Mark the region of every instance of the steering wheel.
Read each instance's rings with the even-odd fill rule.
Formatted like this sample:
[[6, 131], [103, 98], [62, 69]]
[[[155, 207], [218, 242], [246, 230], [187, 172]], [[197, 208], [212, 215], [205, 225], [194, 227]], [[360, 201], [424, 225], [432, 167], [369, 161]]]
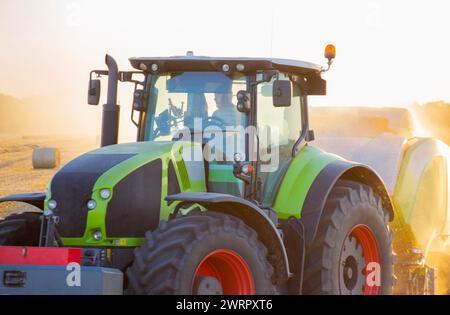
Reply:
[[[195, 132], [193, 129], [189, 129], [191, 130], [191, 135], [201, 132], [203, 134], [205, 130], [208, 126], [213, 126], [217, 127], [221, 130], [225, 130], [227, 125], [227, 123], [222, 119], [218, 117], [211, 116], [211, 117], [204, 118], [202, 121], [202, 131]], [[182, 139], [179, 137], [174, 137], [173, 136], [172, 141], [176, 141]]]

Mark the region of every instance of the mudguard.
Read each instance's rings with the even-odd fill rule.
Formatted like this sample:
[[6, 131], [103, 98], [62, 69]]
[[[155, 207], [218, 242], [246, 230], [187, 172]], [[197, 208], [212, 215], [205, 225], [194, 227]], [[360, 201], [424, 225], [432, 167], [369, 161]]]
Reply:
[[30, 204], [43, 210], [44, 210], [44, 201], [46, 197], [46, 193], [44, 192], [35, 192], [33, 193], [29, 193], [15, 194], [0, 198], [0, 203], [3, 202], [11, 202], [13, 201], [18, 202], [22, 202]]
[[199, 192], [186, 192], [172, 195], [166, 197], [166, 201], [180, 201], [178, 208], [188, 204], [198, 204], [208, 209], [208, 211], [214, 211], [232, 215], [241, 219], [258, 233], [259, 238], [268, 250], [268, 260], [274, 267], [274, 274], [276, 283], [282, 283], [289, 278], [289, 270], [288, 259], [285, 247], [276, 226], [265, 212], [255, 204], [247, 200], [231, 195], [219, 193]]
[[281, 219], [288, 219], [292, 217], [301, 219], [305, 229], [305, 240], [307, 245], [311, 244], [315, 237], [325, 203], [331, 190], [339, 179], [347, 179], [363, 183], [372, 187], [382, 198], [384, 208], [388, 211], [391, 221], [394, 215], [392, 203], [388, 192], [380, 176], [372, 169], [368, 166], [345, 160], [333, 154], [328, 153], [318, 148], [311, 146], [304, 146], [292, 161], [281, 184], [274, 204], [274, 208]]
[[394, 217], [394, 211], [391, 199], [385, 186], [382, 180], [374, 170], [367, 166], [339, 159], [328, 164], [318, 175], [311, 186], [305, 199], [302, 209], [301, 220], [306, 228], [306, 242], [309, 246], [313, 241], [316, 235], [322, 213], [329, 195], [338, 180], [341, 179], [351, 180], [365, 184], [373, 188], [376, 193], [382, 198], [383, 208], [388, 212], [390, 222]]

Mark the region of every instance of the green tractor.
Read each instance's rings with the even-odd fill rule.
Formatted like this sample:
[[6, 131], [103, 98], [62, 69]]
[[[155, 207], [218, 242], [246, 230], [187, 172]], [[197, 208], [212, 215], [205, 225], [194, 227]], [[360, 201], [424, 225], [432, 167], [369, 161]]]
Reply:
[[[190, 52], [185, 56], [158, 58], [129, 58], [134, 71], [119, 71], [113, 57], [106, 55], [107, 70], [92, 70], [89, 83], [88, 104], [99, 104], [101, 76], [108, 76], [108, 97], [103, 109], [101, 148], [82, 155], [63, 166], [53, 177], [46, 192], [12, 195], [0, 200], [28, 202], [42, 209], [43, 213], [13, 214], [0, 222], [0, 270], [3, 274], [0, 293], [189, 294], [390, 294], [394, 283], [393, 268], [392, 234], [388, 224], [393, 220], [393, 204], [382, 179], [369, 166], [349, 161], [310, 145], [315, 137], [308, 120], [308, 95], [326, 95], [326, 81], [320, 77], [326, 69], [312, 63], [282, 59], [248, 58], [215, 58], [195, 56]], [[137, 142], [118, 144], [119, 110], [117, 103], [117, 86], [119, 81], [135, 84], [131, 118], [137, 129]], [[325, 54], [329, 67], [334, 57], [334, 47], [329, 45]]]

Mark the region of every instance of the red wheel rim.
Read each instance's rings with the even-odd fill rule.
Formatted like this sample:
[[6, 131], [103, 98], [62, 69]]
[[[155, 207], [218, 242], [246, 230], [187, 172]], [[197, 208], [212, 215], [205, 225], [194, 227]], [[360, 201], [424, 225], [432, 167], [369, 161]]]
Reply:
[[194, 278], [201, 277], [214, 277], [221, 283], [223, 294], [238, 295], [246, 295], [255, 294], [254, 281], [250, 270], [247, 264], [242, 257], [233, 251], [225, 249], [221, 249], [213, 251], [209, 254], [201, 261], [196, 270]]
[[[364, 275], [367, 280], [367, 268], [368, 264], [373, 263], [377, 263], [380, 267], [380, 255], [378, 246], [377, 241], [373, 232], [368, 226], [364, 225], [356, 225], [352, 230], [350, 234], [355, 237], [362, 248], [365, 264]], [[380, 286], [375, 285], [369, 286], [366, 282], [363, 288], [363, 295], [376, 295], [380, 293]], [[381, 271], [380, 268], [377, 270]], [[378, 276], [381, 277], [381, 275]]]

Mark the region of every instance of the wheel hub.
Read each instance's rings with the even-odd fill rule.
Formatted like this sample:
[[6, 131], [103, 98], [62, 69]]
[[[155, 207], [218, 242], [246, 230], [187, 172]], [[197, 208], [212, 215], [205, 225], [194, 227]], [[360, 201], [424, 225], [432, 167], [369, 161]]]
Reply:
[[347, 267], [346, 274], [347, 272], [347, 278], [350, 278], [348, 279], [352, 278], [353, 272], [352, 268]]
[[196, 283], [194, 283], [194, 290], [195, 294], [202, 295], [222, 295], [223, 293], [222, 285], [218, 279], [214, 277], [208, 276], [202, 277], [200, 276], [196, 278]]
[[355, 295], [370, 294], [379, 294], [380, 286], [368, 286], [366, 279], [367, 275], [366, 266], [370, 263], [374, 262], [380, 264], [380, 255], [376, 239], [371, 229], [365, 225], [358, 225], [353, 228], [344, 241], [341, 251], [340, 260], [339, 285], [341, 294]]
[[365, 283], [365, 278], [363, 273], [365, 265], [364, 261], [363, 252], [362, 248], [355, 237], [350, 235], [345, 239], [341, 255], [341, 271], [340, 284], [341, 292], [345, 294], [355, 295], [363, 294], [363, 287]]
[[255, 289], [253, 277], [249, 267], [243, 258], [235, 252], [227, 249], [219, 249], [210, 253], [202, 260], [198, 266], [194, 276], [192, 289], [194, 293], [201, 294], [230, 294], [234, 295], [241, 294], [255, 294]]

